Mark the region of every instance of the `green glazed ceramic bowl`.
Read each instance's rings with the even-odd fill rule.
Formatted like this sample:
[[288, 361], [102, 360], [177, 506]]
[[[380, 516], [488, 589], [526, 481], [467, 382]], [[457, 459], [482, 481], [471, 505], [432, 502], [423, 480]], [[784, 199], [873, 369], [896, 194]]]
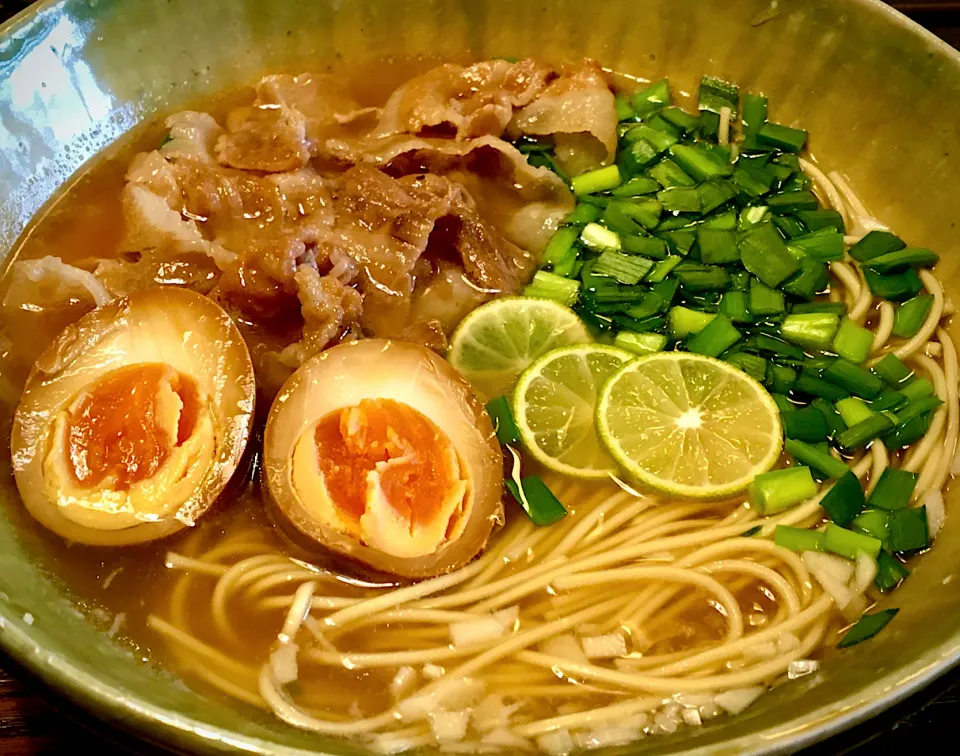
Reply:
[[[779, 121], [800, 123], [812, 133], [810, 148], [823, 164], [841, 169], [875, 213], [914, 242], [943, 254], [939, 274], [960, 298], [960, 257], [955, 226], [960, 218], [960, 55], [883, 5], [872, 0], [549, 0], [91, 0], [46, 0], [18, 16], [0, 30], [0, 245], [5, 256], [32, 215], [81, 164], [137, 123], [174, 106], [254, 79], [266, 71], [336, 69], [389, 55], [427, 55], [441, 60], [533, 55], [558, 60], [592, 56], [610, 68], [647, 80], [666, 76], [690, 92], [702, 72], [718, 75], [769, 95]], [[42, 570], [15, 526], [19, 502], [4, 452], [0, 488], [0, 644], [30, 670], [102, 719], [174, 748], [205, 753], [237, 751], [256, 754], [361, 753], [349, 745], [289, 729], [265, 716], [249, 715], [190, 691], [177, 677], [149, 668], [84, 621], [61, 584]], [[790, 752], [866, 718], [910, 694], [960, 661], [960, 579], [951, 580], [960, 562], [960, 518], [955, 515], [897, 596], [902, 613], [887, 633], [825, 665], [819, 674], [776, 690], [737, 718], [671, 738], [649, 740], [637, 747], [650, 754], [750, 754]], [[960, 493], [949, 495], [948, 510], [960, 506]]]

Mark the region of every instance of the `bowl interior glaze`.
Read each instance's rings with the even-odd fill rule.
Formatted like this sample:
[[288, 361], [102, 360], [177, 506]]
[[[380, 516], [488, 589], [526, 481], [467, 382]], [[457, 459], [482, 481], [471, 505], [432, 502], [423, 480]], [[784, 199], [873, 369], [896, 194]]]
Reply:
[[[557, 61], [591, 55], [611, 69], [648, 81], [669, 75], [675, 88], [691, 92], [702, 72], [721, 76], [770, 96], [772, 119], [810, 129], [812, 152], [823, 166], [844, 172], [873, 212], [913, 243], [941, 252], [940, 278], [960, 298], [960, 253], [955, 242], [960, 190], [960, 59], [955, 51], [874, 0], [606, 0], [587, 4], [577, 0], [313, 0], [63, 0], [37, 4], [0, 30], [0, 247], [6, 256], [31, 217], [82, 164], [130, 128], [157, 113], [251, 81], [264, 72], [337, 70], [390, 56], [423, 56], [451, 60], [534, 55]], [[207, 753], [238, 751], [261, 754], [362, 753], [360, 749], [295, 730], [197, 695], [173, 675], [152, 669], [85, 622], [61, 583], [38, 565], [17, 526], [19, 502], [5, 451], [0, 467], [0, 644], [32, 671], [104, 719], [176, 748]], [[875, 640], [833, 660], [816, 675], [774, 691], [738, 718], [669, 738], [650, 740], [621, 752], [713, 754], [789, 752], [862, 719], [899, 700], [960, 660], [960, 580], [952, 579], [960, 558], [960, 518], [951, 516], [936, 544], [895, 598], [902, 610], [894, 625]], [[948, 510], [960, 504], [956, 488], [948, 497]]]

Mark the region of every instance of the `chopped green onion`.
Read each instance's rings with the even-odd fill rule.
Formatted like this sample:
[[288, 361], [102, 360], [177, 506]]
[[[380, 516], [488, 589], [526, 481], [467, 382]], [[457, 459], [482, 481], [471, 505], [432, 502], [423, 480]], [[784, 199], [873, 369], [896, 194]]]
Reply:
[[718, 159], [711, 153], [694, 145], [678, 143], [669, 148], [670, 154], [683, 171], [698, 181], [705, 181], [709, 179], [729, 175], [733, 172], [730, 165]]
[[626, 285], [635, 285], [653, 268], [654, 261], [635, 255], [628, 255], [611, 250], [606, 250], [601, 253], [594, 266], [593, 273], [597, 275], [609, 276]]
[[855, 517], [852, 522], [853, 529], [857, 531], [878, 539], [882, 542], [887, 541], [889, 530], [889, 513], [883, 510], [875, 509], [867, 509]]
[[736, 241], [735, 231], [723, 230], [706, 227], [700, 227], [697, 233], [698, 243], [702, 262], [706, 264], [722, 264], [738, 262], [740, 258], [740, 254]]
[[910, 574], [906, 567], [896, 558], [882, 550], [877, 559], [878, 569], [877, 575], [874, 582], [877, 588], [884, 592], [888, 592], [896, 589], [905, 578]]
[[809, 369], [803, 369], [794, 386], [794, 391], [811, 396], [825, 399], [836, 402], [849, 396], [849, 394], [846, 390], [820, 378]]
[[636, 115], [641, 118], [651, 115], [670, 103], [669, 81], [665, 78], [632, 95], [630, 101]]
[[[787, 293], [799, 298], [811, 299], [826, 288], [829, 282], [826, 265], [820, 261], [805, 257], [800, 260], [800, 272], [782, 284], [781, 288]], [[804, 312], [794, 305], [793, 312]], [[822, 312], [827, 310], [820, 308], [816, 310], [806, 310]]]
[[834, 523], [830, 523], [826, 526], [824, 544], [825, 550], [850, 559], [855, 560], [860, 552], [863, 552], [875, 560], [883, 545], [880, 540], [864, 534], [848, 530]]
[[588, 204], [580, 204], [564, 219], [564, 223], [569, 225], [580, 226], [599, 220], [603, 211], [599, 208]]
[[616, 197], [631, 197], [651, 194], [659, 191], [661, 187], [656, 180], [643, 176], [639, 176], [630, 179], [619, 186], [611, 190], [611, 194]]
[[887, 353], [872, 369], [891, 386], [896, 389], [900, 389], [914, 378], [914, 373], [898, 358], [892, 353]]
[[792, 389], [796, 381], [798, 375], [797, 371], [790, 367], [776, 364], [771, 362], [768, 368], [766, 378], [766, 382], [771, 391], [778, 393], [787, 393]]
[[577, 301], [581, 285], [580, 281], [573, 280], [544, 271], [538, 271], [531, 282], [523, 291], [524, 296], [553, 300], [567, 306], [571, 306]]
[[768, 221], [770, 216], [769, 209], [765, 206], [750, 206], [743, 209], [740, 216], [738, 224], [738, 230], [743, 231]]
[[822, 398], [816, 398], [810, 404], [820, 410], [824, 417], [830, 429], [829, 433], [831, 437], [835, 437], [839, 433], [846, 429], [846, 425], [839, 414], [836, 410], [833, 404]]
[[624, 201], [611, 201], [603, 211], [602, 222], [608, 229], [622, 236], [635, 236], [644, 234], [644, 227], [625, 212], [625, 207], [628, 207], [628, 203]]
[[914, 380], [899, 389], [901, 394], [906, 397], [909, 402], [927, 396], [933, 395], [935, 389], [928, 379], [924, 378], [916, 378]]
[[634, 220], [647, 229], [652, 229], [657, 226], [662, 210], [661, 204], [656, 199], [643, 199], [634, 201], [620, 201], [619, 208], [626, 216]]
[[906, 301], [899, 305], [896, 310], [892, 334], [901, 338], [910, 338], [916, 334], [926, 320], [934, 301], [933, 295], [920, 295]]
[[629, 179], [641, 174], [646, 168], [656, 162], [660, 154], [652, 144], [644, 139], [639, 139], [619, 151], [617, 156], [621, 177]]
[[636, 114], [626, 95], [618, 94], [615, 98], [615, 108], [617, 116], [617, 121], [622, 122], [631, 120], [636, 117]]
[[628, 129], [623, 136], [624, 141], [629, 144], [642, 139], [650, 143], [658, 153], [662, 153], [678, 141], [677, 137], [672, 134], [653, 128], [645, 124], [639, 124]]
[[621, 237], [621, 243], [623, 251], [632, 254], [659, 260], [666, 258], [668, 250], [667, 244], [663, 240], [654, 237], [646, 236], [625, 235]]
[[901, 392], [890, 389], [884, 388], [878, 396], [869, 402], [869, 408], [875, 412], [894, 409], [906, 403], [906, 399]]
[[922, 438], [928, 432], [934, 413], [928, 413], [914, 418], [907, 422], [897, 426], [893, 431], [883, 438], [885, 445], [891, 452], [909, 446]]
[[865, 499], [862, 487], [854, 472], [848, 469], [843, 474], [837, 478], [836, 482], [821, 500], [820, 504], [834, 523], [842, 527], [848, 526], [861, 513], [865, 506]]
[[728, 353], [723, 358], [724, 361], [738, 368], [759, 382], [765, 381], [767, 370], [767, 362], [764, 358], [751, 354], [737, 351]]
[[868, 399], [874, 398], [883, 390], [884, 386], [882, 379], [875, 374], [841, 357], [833, 361], [822, 374], [824, 378], [848, 390], [851, 394]]
[[719, 312], [728, 318], [730, 321], [738, 323], [747, 323], [752, 320], [747, 309], [747, 296], [745, 292], [733, 290], [724, 292], [721, 298], [719, 306]]
[[878, 413], [867, 419], [856, 424], [839, 434], [836, 440], [841, 449], [849, 451], [862, 447], [882, 435], [893, 429], [894, 424], [886, 415]]
[[729, 274], [724, 268], [717, 266], [703, 265], [690, 262], [685, 262], [674, 269], [674, 274], [680, 281], [685, 290], [692, 292], [725, 290], [730, 287], [731, 283]]
[[823, 415], [817, 408], [810, 406], [792, 413], [784, 419], [783, 423], [785, 435], [789, 438], [809, 442], [818, 442], [828, 439], [829, 428]]
[[770, 354], [774, 356], [792, 358], [796, 360], [803, 360], [805, 356], [804, 352], [799, 348], [779, 339], [764, 333], [759, 333], [750, 337], [745, 343], [743, 348], [749, 351], [754, 351], [765, 354]]
[[622, 179], [619, 169], [616, 165], [610, 165], [605, 167], [575, 176], [571, 180], [571, 187], [576, 195], [592, 194], [611, 190], [621, 185]]
[[919, 551], [929, 546], [928, 522], [926, 514], [926, 506], [916, 508], [908, 508], [892, 511], [889, 516], [887, 547], [892, 553], [902, 553]]
[[835, 314], [842, 317], [846, 312], [846, 306], [840, 302], [802, 302], [791, 305], [791, 312], [799, 314], [818, 312], [826, 312]]
[[799, 346], [825, 350], [830, 348], [839, 327], [839, 318], [836, 314], [819, 312], [820, 313], [792, 313], [785, 318], [781, 325], [780, 332], [784, 339]]
[[854, 397], [847, 397], [836, 402], [836, 409], [845, 425], [849, 427], [863, 421], [868, 419], [876, 414], [861, 399]]
[[853, 363], [860, 364], [864, 362], [869, 354], [874, 336], [872, 332], [858, 325], [848, 318], [844, 318], [840, 325], [833, 344], [833, 351]]
[[487, 403], [486, 409], [493, 423], [498, 440], [503, 445], [520, 443], [520, 435], [513, 416], [509, 401], [506, 397], [501, 395]]
[[712, 357], [717, 357], [740, 339], [741, 335], [723, 315], [717, 315], [701, 330], [686, 341], [687, 349], [691, 352]]
[[883, 472], [869, 499], [869, 507], [887, 510], [895, 510], [907, 507], [916, 485], [918, 478], [918, 474], [903, 470], [887, 467]]
[[856, 645], [873, 637], [883, 629], [899, 612], [899, 608], [891, 608], [872, 614], [866, 614], [842, 637], [837, 646], [838, 649], [846, 648]]
[[900, 301], [914, 296], [922, 290], [923, 286], [922, 282], [915, 270], [909, 269], [901, 273], [884, 275], [868, 268], [863, 268], [862, 271], [865, 279], [872, 293], [879, 298], [895, 301]]
[[928, 249], [922, 248], [908, 247], [899, 250], [886, 253], [872, 258], [864, 263], [864, 267], [871, 269], [882, 274], [901, 271], [907, 268], [926, 267], [932, 267], [940, 260], [939, 255]]
[[914, 419], [940, 407], [943, 403], [938, 397], [932, 396], [927, 396], [909, 401], [902, 409], [898, 409], [896, 414], [899, 421], [898, 425], [906, 424]]
[[832, 228], [842, 233], [846, 232], [842, 217], [838, 211], [831, 209], [818, 209], [816, 210], [807, 210], [798, 212], [798, 219], [811, 231], [815, 231], [826, 228]]
[[647, 281], [651, 283], [655, 283], [663, 281], [684, 259], [679, 256], [669, 256], [664, 259], [657, 262], [652, 270], [647, 276]]
[[767, 516], [783, 511], [811, 498], [816, 495], [818, 488], [808, 467], [792, 467], [760, 474], [755, 477], [748, 488], [751, 504], [761, 516]]
[[613, 322], [620, 327], [635, 333], [644, 333], [656, 331], [660, 331], [666, 326], [666, 318], [663, 316], [655, 316], [642, 319], [634, 319], [624, 315], [615, 315], [612, 315]]
[[774, 173], [759, 165], [738, 161], [733, 173], [732, 180], [744, 196], [751, 199], [756, 199], [770, 192], [776, 180]]
[[707, 229], [725, 231], [735, 231], [737, 226], [737, 215], [735, 210], [729, 210], [720, 213], [716, 213], [706, 218], [699, 224], [698, 229]]
[[626, 331], [620, 331], [616, 336], [614, 340], [614, 345], [636, 354], [644, 355], [662, 351], [667, 343], [667, 336], [657, 333], [637, 333]]
[[583, 244], [590, 248], [598, 251], [609, 250], [621, 250], [621, 242], [618, 234], [596, 223], [591, 223], [586, 225], [580, 235], [580, 239]]
[[730, 182], [723, 179], [716, 178], [704, 182], [699, 185], [697, 189], [699, 194], [701, 206], [701, 213], [707, 214], [712, 212], [735, 197], [737, 193], [735, 188]]
[[592, 205], [597, 207], [603, 209], [611, 202], [611, 198], [607, 196], [598, 194], [590, 194], [588, 195], [583, 195], [578, 198], [581, 203]]
[[807, 131], [793, 128], [774, 123], [767, 122], [762, 125], [756, 133], [757, 140], [760, 145], [780, 149], [786, 152], [798, 153], [802, 151], [808, 135]]
[[697, 128], [699, 122], [697, 117], [688, 113], [683, 108], [675, 107], [667, 107], [660, 111], [659, 116], [678, 129], [685, 134], [692, 132]]
[[711, 313], [704, 313], [680, 306], [675, 306], [668, 311], [668, 327], [672, 337], [676, 340], [684, 340], [688, 335], [699, 333], [718, 315]]
[[648, 174], [660, 184], [663, 188], [686, 187], [695, 187], [697, 182], [680, 168], [674, 161], [668, 158], [661, 161], [656, 165], [649, 169]]
[[[782, 417], [791, 412], [797, 411], [797, 406], [785, 395], [777, 393], [770, 394], [777, 405]], [[739, 353], [741, 356], [748, 357], [755, 357], [754, 355], [750, 355]], [[762, 363], [767, 362], [761, 358], [756, 358]], [[728, 356], [725, 360], [731, 362]]]
[[781, 292], [770, 288], [754, 278], [750, 283], [749, 296], [749, 308], [751, 313], [756, 316], [764, 316], [780, 314], [786, 310], [784, 296]]
[[803, 210], [817, 209], [819, 206], [819, 202], [816, 197], [811, 191], [805, 190], [798, 191], [788, 191], [769, 197], [766, 203], [773, 214], [785, 214], [794, 213]]
[[778, 524], [774, 532], [774, 544], [795, 552], [814, 551], [824, 551], [824, 534], [819, 531], [782, 525]]
[[744, 132], [749, 135], [754, 134], [761, 128], [766, 121], [767, 115], [767, 97], [748, 93], [743, 96], [743, 107], [742, 120]]
[[568, 513], [562, 504], [538, 476], [534, 475], [523, 478], [518, 486], [516, 481], [508, 478], [504, 482], [514, 499], [521, 505], [536, 526], [545, 526], [553, 524], [564, 518]]
[[841, 260], [844, 255], [844, 246], [842, 233], [832, 228], [823, 228], [806, 235], [791, 239], [787, 244], [789, 250], [796, 256], [808, 256], [821, 261], [830, 261]]
[[662, 205], [665, 210], [673, 212], [687, 212], [698, 213], [701, 209], [699, 194], [696, 188], [678, 187], [670, 187], [659, 192], [657, 196]]
[[551, 238], [544, 250], [542, 264], [555, 267], [559, 264], [563, 263], [569, 256], [572, 251], [576, 257], [574, 245], [579, 235], [577, 229], [568, 225], [557, 230]]
[[799, 462], [815, 469], [822, 473], [829, 479], [836, 479], [846, 474], [849, 470], [848, 466], [825, 451], [805, 442], [789, 438], [784, 441], [784, 449]]
[[864, 263], [874, 258], [903, 249], [907, 246], [900, 238], [891, 233], [884, 231], [870, 231], [848, 251], [851, 257], [859, 262]]
[[742, 235], [739, 243], [742, 263], [745, 268], [760, 279], [766, 286], [777, 287], [800, 269], [800, 265], [789, 253], [783, 241], [772, 225], [767, 222], [747, 229]]
[[732, 118], [737, 114], [739, 99], [739, 91], [737, 86], [716, 77], [702, 76], [698, 92], [698, 105], [700, 110], [719, 114], [723, 107], [730, 108]]
[[[789, 240], [807, 235], [807, 230], [796, 217], [789, 215], [774, 215], [771, 220], [781, 233]], [[797, 257], [802, 257], [796, 252], [791, 250], [792, 254]]]

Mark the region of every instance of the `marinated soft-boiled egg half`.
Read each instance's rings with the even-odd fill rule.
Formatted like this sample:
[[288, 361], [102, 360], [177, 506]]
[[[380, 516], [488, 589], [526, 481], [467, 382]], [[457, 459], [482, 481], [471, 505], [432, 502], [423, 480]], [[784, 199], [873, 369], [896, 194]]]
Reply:
[[212, 300], [185, 289], [158, 286], [103, 305], [66, 328], [40, 357], [29, 378], [15, 416], [11, 440], [14, 474], [24, 505], [39, 522], [68, 540], [95, 545], [135, 544], [163, 537], [190, 525], [210, 508], [238, 466], [251, 430], [255, 392], [253, 366], [245, 343], [229, 316]]
[[482, 550], [494, 526], [502, 521], [502, 456], [490, 419], [468, 383], [443, 359], [422, 346], [372, 339], [337, 346], [304, 363], [282, 388], [269, 413], [264, 442], [264, 477], [273, 514], [301, 542], [308, 540], [380, 571], [412, 579], [439, 574], [465, 564]]

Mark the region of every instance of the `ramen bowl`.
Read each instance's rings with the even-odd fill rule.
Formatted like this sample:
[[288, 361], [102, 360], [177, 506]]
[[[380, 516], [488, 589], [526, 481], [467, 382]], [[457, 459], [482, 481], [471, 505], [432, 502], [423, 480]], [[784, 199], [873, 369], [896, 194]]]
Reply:
[[[960, 293], [960, 259], [955, 251], [960, 144], [960, 54], [875, 0], [728, 0], [609, 0], [600, 4], [490, 0], [318, 0], [314, 2], [235, 0], [62, 0], [38, 3], [6, 24], [0, 32], [0, 238], [5, 256], [36, 213], [83, 164], [136, 125], [176, 108], [249, 82], [268, 71], [349, 70], [383, 59], [471, 60], [500, 56], [536, 56], [556, 61], [593, 57], [611, 70], [646, 82], [668, 76], [677, 88], [690, 93], [702, 74], [716, 75], [769, 95], [780, 121], [800, 123], [811, 132], [810, 150], [820, 161], [843, 172], [876, 216], [916, 243], [942, 252], [938, 273], [949, 295]], [[67, 588], [50, 572], [26, 530], [7, 455], [3, 453], [0, 498], [0, 644], [17, 661], [71, 701], [110, 723], [170, 748], [203, 753], [243, 752], [260, 754], [363, 753], [360, 747], [290, 728], [271, 718], [192, 691], [172, 672], [159, 669], [87, 622]], [[949, 516], [937, 543], [898, 592], [899, 620], [873, 642], [832, 658], [817, 673], [774, 690], [740, 716], [642, 743], [644, 754], [755, 754], [793, 751], [867, 719], [923, 687], [960, 661], [960, 580], [953, 579], [960, 559], [960, 520]], [[960, 505], [955, 488], [947, 493], [947, 511]]]

